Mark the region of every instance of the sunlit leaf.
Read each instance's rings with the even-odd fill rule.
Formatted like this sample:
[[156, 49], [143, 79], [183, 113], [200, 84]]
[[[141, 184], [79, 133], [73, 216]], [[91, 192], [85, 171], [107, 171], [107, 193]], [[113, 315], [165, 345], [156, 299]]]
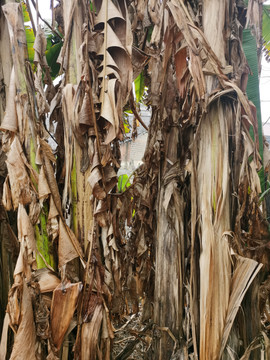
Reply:
[[33, 63], [34, 57], [34, 52], [35, 52], [33, 48], [34, 42], [35, 42], [35, 38], [33, 30], [30, 26], [25, 26], [25, 31], [26, 35], [27, 45], [29, 60], [32, 64]]
[[141, 74], [134, 80], [135, 87], [135, 91], [137, 103], [141, 101], [144, 94], [145, 85], [143, 73], [139, 73]]
[[263, 19], [262, 28], [263, 44], [263, 48], [265, 55], [266, 60], [269, 61], [270, 45], [270, 5], [264, 5], [263, 8]]
[[129, 176], [126, 174], [122, 174], [124, 175], [120, 175], [118, 179], [118, 190], [119, 192], [123, 192], [126, 188], [130, 186], [132, 184], [129, 181]]
[[30, 18], [29, 13], [27, 7], [27, 5], [23, 2], [21, 3], [23, 11], [24, 22], [26, 22], [30, 21]]
[[[245, 29], [243, 32], [243, 48], [250, 68], [252, 72], [249, 76], [246, 91], [249, 99], [253, 102], [256, 107], [257, 113], [258, 128], [259, 144], [259, 150], [262, 161], [263, 161], [263, 134], [261, 116], [260, 98], [259, 87], [258, 61], [256, 48], [257, 49], [256, 41], [254, 37], [249, 29]], [[261, 182], [261, 187], [263, 191], [265, 188], [264, 181], [264, 173], [263, 168], [259, 173], [260, 178]]]

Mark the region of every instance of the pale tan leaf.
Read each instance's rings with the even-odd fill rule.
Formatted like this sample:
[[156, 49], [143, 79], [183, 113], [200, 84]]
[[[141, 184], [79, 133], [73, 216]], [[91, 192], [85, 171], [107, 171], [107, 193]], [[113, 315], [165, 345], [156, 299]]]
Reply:
[[47, 45], [47, 40], [44, 31], [41, 27], [39, 24], [37, 31], [33, 48], [35, 50], [34, 61], [36, 64], [40, 62], [41, 66], [48, 66], [45, 54], [46, 49]]
[[[119, 129], [119, 120], [115, 102], [115, 88], [117, 79], [113, 79], [106, 81], [105, 79], [104, 89], [106, 89], [104, 94], [100, 116], [107, 120], [107, 121], [113, 126], [109, 127], [108, 134], [105, 141], [106, 144], [110, 143], [115, 137]], [[109, 129], [112, 128], [112, 130]]]
[[63, 219], [59, 219], [59, 231], [58, 250], [59, 266], [60, 268], [68, 262], [79, 256], [71, 240], [67, 229], [67, 225], [63, 223]]
[[33, 226], [29, 218], [25, 209], [22, 204], [19, 204], [18, 211], [17, 225], [18, 229], [18, 238], [20, 242], [20, 251], [19, 255], [14, 272], [14, 276], [22, 273], [24, 273], [28, 280], [31, 276], [31, 271], [30, 267], [35, 267], [35, 261], [36, 247], [35, 236]]
[[65, 123], [64, 128], [64, 133], [65, 155], [65, 180], [63, 193], [62, 198], [63, 208], [67, 202], [67, 198], [71, 199], [72, 198], [70, 178], [71, 178], [71, 174], [73, 159], [73, 147], [74, 135], [72, 129], [73, 124], [74, 126], [74, 99], [75, 89], [72, 84], [67, 84], [63, 90], [63, 95], [62, 104]]
[[[106, 64], [104, 59], [102, 63], [101, 62], [102, 71], [98, 74], [98, 78], [105, 78], [105, 76], [109, 76], [114, 75], [115, 78], [119, 79], [120, 77], [119, 75], [120, 71], [116, 63], [108, 51], [106, 53]], [[107, 65], [107, 69], [106, 67]]]
[[27, 173], [24, 162], [22, 156], [22, 150], [21, 145], [17, 137], [15, 137], [7, 154], [7, 158], [6, 162], [8, 170], [10, 186], [11, 188], [12, 200], [14, 208], [16, 210], [20, 202], [25, 205], [31, 203], [33, 196], [33, 191], [31, 186], [30, 179]]
[[[107, 26], [107, 36], [109, 40], [110, 41], [106, 44], [104, 41], [98, 53], [98, 55], [104, 55], [104, 54], [106, 50], [107, 53], [108, 51], [108, 49], [116, 47], [116, 48], [121, 49], [125, 52], [126, 52], [126, 50], [125, 48], [118, 37], [115, 32], [109, 24]], [[108, 55], [106, 54], [105, 54], [106, 57]], [[121, 68], [120, 70], [122, 70]]]
[[50, 188], [48, 184], [44, 170], [44, 167], [42, 166], [39, 174], [38, 189], [39, 199], [46, 198], [51, 192]]
[[219, 358], [221, 358], [227, 342], [233, 323], [245, 294], [256, 276], [262, 267], [263, 265], [251, 259], [241, 257], [237, 255], [237, 261], [236, 268], [233, 275], [231, 284], [230, 297], [227, 312], [226, 320], [222, 337], [220, 352]]
[[27, 359], [36, 359], [35, 352], [35, 345], [36, 339], [34, 317], [31, 296], [25, 281], [23, 281], [22, 297], [21, 312], [21, 319], [17, 333], [15, 334], [14, 343], [13, 349], [11, 355], [10, 360]]
[[95, 308], [91, 321], [83, 324], [82, 326], [81, 341], [82, 344], [81, 353], [82, 360], [96, 360], [96, 353], [99, 340], [100, 330], [102, 322], [103, 316], [103, 309], [102, 305], [98, 304]]
[[117, 18], [124, 20], [123, 16], [122, 15], [118, 9], [111, 0], [106, 0], [108, 1], [102, 1], [102, 4], [99, 12], [95, 20], [95, 24], [104, 23], [104, 21], [107, 21], [112, 19]]
[[8, 332], [9, 324], [9, 314], [6, 312], [4, 319], [4, 323], [3, 323], [1, 339], [0, 346], [0, 359], [6, 359], [7, 349]]
[[[16, 264], [14, 271], [14, 278], [17, 275], [19, 275], [24, 272], [25, 268], [24, 263], [24, 253], [25, 253], [23, 244], [21, 242], [20, 246], [20, 250], [19, 255], [17, 259]], [[26, 268], [27, 276], [29, 279], [30, 277], [30, 273]]]
[[26, 241], [26, 245], [28, 249], [28, 251], [34, 252], [36, 250], [36, 246], [35, 237], [33, 226], [25, 209], [23, 205], [19, 203], [18, 212], [17, 226], [18, 228], [18, 238], [20, 242]]
[[2, 201], [4, 206], [7, 211], [10, 211], [12, 208], [12, 196], [9, 184], [9, 177], [7, 176], [4, 183], [3, 188], [3, 194]]
[[17, 120], [17, 116], [15, 104], [16, 95], [16, 91], [15, 74], [14, 65], [11, 70], [9, 89], [8, 87], [7, 101], [5, 115], [1, 123], [1, 125], [0, 130], [4, 131], [6, 130], [14, 132], [17, 132], [17, 126], [18, 128]]
[[52, 196], [50, 198], [50, 205], [48, 218], [49, 220], [59, 215], [59, 213], [56, 207]]

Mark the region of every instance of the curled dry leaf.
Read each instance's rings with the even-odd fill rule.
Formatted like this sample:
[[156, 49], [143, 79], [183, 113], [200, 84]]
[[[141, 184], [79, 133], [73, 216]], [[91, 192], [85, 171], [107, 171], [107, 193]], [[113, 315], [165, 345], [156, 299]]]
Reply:
[[[101, 200], [105, 199], [107, 193], [112, 190], [117, 183], [117, 176], [114, 170], [111, 165], [108, 165], [104, 167], [104, 168], [100, 166], [95, 166], [92, 170], [88, 180], [89, 183], [92, 188], [93, 195], [99, 200]], [[103, 183], [103, 179], [105, 180], [105, 184]], [[104, 177], [102, 176], [104, 173]]]
[[77, 257], [80, 257], [82, 261], [83, 259], [83, 255], [82, 250], [78, 241], [76, 237], [70, 228], [64, 223], [63, 219], [60, 218], [59, 223], [59, 233], [58, 248], [59, 266], [60, 268], [68, 262], [72, 260]]
[[38, 282], [40, 291], [40, 293], [45, 293], [54, 291], [56, 287], [60, 284], [60, 279], [50, 270], [46, 268], [41, 268], [43, 269], [38, 269], [32, 276], [32, 280], [36, 282]]

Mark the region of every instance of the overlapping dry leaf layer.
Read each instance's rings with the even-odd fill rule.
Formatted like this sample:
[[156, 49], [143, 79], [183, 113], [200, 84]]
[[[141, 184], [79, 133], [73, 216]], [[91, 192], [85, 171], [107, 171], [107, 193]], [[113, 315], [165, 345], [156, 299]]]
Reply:
[[[10, 290], [0, 350], [1, 358], [62, 359], [127, 359], [141, 355], [145, 359], [247, 359], [250, 354], [268, 359], [269, 343], [266, 333], [261, 333], [260, 315], [265, 329], [269, 331], [269, 234], [259, 202], [261, 186], [258, 174], [262, 160], [259, 155], [256, 110], [245, 94], [249, 70], [242, 47], [242, 28], [249, 24], [260, 43], [260, 1], [250, 1], [247, 10], [241, 1], [150, 1], [98, 0], [94, 2], [61, 0], [53, 12], [64, 37], [59, 60], [63, 77], [57, 86], [53, 85], [45, 55], [46, 41], [42, 28], [38, 27], [35, 43], [34, 72], [28, 60], [21, 4], [10, 2], [2, 7], [1, 28], [7, 34], [10, 64], [6, 65], [6, 100], [1, 99], [6, 112], [1, 122], [2, 137], [1, 174], [3, 179], [1, 212], [10, 256], [9, 276], [13, 271], [13, 284]], [[131, 81], [143, 75], [147, 91], [147, 103], [152, 110], [147, 146], [142, 165], [136, 172], [133, 184], [121, 194], [117, 189], [117, 172], [120, 166], [119, 141], [124, 138], [123, 109], [127, 103], [141, 123], [134, 99]], [[131, 313], [137, 314], [141, 306], [141, 325], [131, 330]], [[122, 336], [128, 328], [130, 333], [128, 340]], [[13, 344], [8, 328], [13, 329]], [[112, 324], [124, 324], [117, 330]], [[55, 146], [50, 146], [49, 133]]]

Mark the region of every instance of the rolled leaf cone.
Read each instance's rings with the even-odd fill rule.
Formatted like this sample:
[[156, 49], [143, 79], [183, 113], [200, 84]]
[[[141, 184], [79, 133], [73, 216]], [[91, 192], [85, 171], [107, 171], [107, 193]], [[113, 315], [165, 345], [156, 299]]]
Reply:
[[79, 117], [79, 123], [80, 129], [83, 134], [87, 131], [89, 127], [93, 127], [93, 119], [91, 119], [90, 104], [89, 96], [86, 92], [83, 101], [82, 106]]
[[55, 290], [58, 285], [59, 287], [60, 281], [60, 279], [50, 270], [46, 268], [41, 268], [43, 269], [38, 269], [35, 273], [33, 277], [35, 281], [37, 281], [39, 284], [41, 294], [42, 293], [50, 292]]

